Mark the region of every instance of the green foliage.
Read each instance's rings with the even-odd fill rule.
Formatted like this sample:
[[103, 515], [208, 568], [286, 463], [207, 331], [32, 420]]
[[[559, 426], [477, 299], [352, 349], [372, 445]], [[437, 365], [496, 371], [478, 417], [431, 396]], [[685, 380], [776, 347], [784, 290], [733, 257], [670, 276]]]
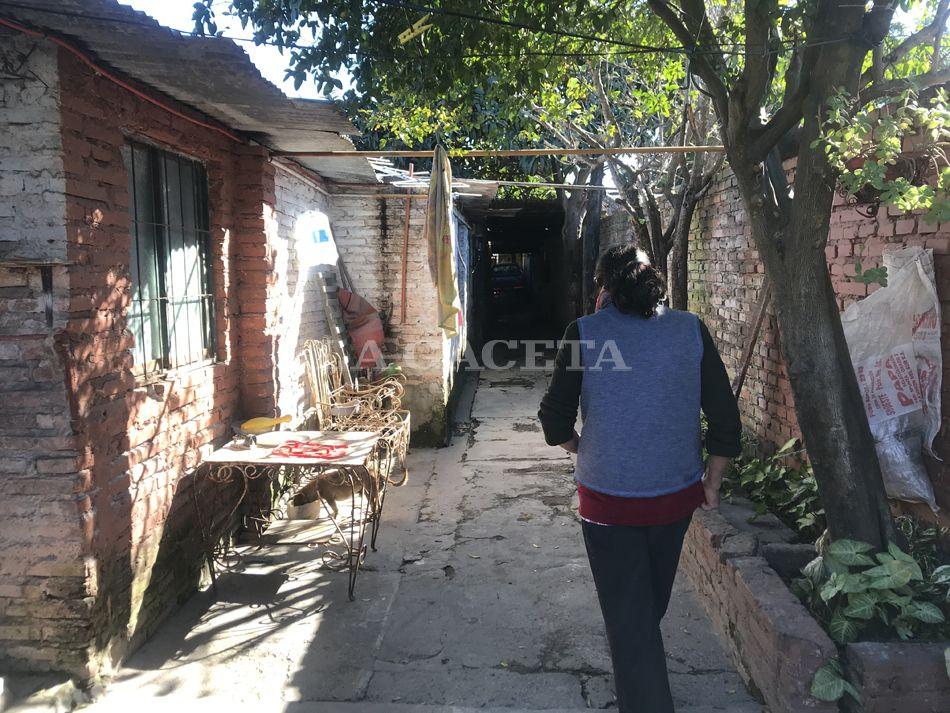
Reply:
[[841, 699], [846, 693], [860, 703], [861, 699], [858, 691], [845, 677], [844, 667], [839, 659], [834, 657], [814, 674], [810, 691], [813, 696], [820, 700], [832, 702]]
[[[216, 14], [231, 12], [254, 29], [254, 40], [279, 45], [289, 56], [288, 76], [298, 83], [311, 79], [325, 94], [342, 90], [341, 68], [353, 82], [343, 95], [344, 103], [362, 133], [359, 148], [427, 148], [439, 142], [455, 150], [475, 148], [526, 148], [546, 145], [585, 146], [618, 142], [626, 144], [662, 143], [670, 136], [672, 121], [682, 122], [684, 103], [698, 99], [699, 91], [683, 92], [688, 62], [685, 53], [661, 49], [678, 45], [669, 29], [637, 0], [612, 3], [558, 3], [517, 0], [501, 3], [447, 3], [426, 21], [433, 26], [423, 35], [403, 44], [396, 38], [424, 13], [396, 0], [342, 0], [314, 3], [291, 0], [205, 0], [195, 3], [194, 18], [198, 30], [212, 33]], [[563, 182], [578, 160], [547, 160], [528, 162], [514, 160], [455, 162], [456, 175], [523, 179], [534, 174], [548, 181]], [[682, 180], [680, 165], [674, 171], [652, 170], [650, 178]], [[497, 24], [506, 22], [558, 30], [553, 33]], [[598, 90], [603, 87], [610, 109], [605, 113]], [[637, 51], [640, 45], [661, 51]], [[584, 37], [604, 37], [601, 43]], [[540, 189], [527, 189], [537, 198]]]
[[899, 516], [895, 520], [898, 529], [908, 544], [908, 552], [920, 565], [924, 572], [931, 572], [946, 561], [946, 555], [943, 549], [942, 542], [950, 539], [950, 529], [933, 524], [927, 523], [914, 517], [906, 516]]
[[[823, 136], [816, 144], [823, 149], [834, 167], [840, 172], [839, 180], [843, 188], [856, 195], [871, 188], [883, 202], [905, 211], [922, 211], [927, 221], [933, 223], [950, 220], [950, 166], [946, 152], [950, 139], [950, 110], [945, 89], [939, 89], [929, 101], [921, 101], [916, 91], [909, 89], [896, 96], [887, 96], [870, 103], [857, 102], [846, 92], [840, 91], [831, 98]], [[917, 161], [927, 164], [923, 177], [900, 175], [899, 161], [903, 150], [903, 140], [907, 137], [914, 137]]]
[[[919, 561], [893, 543], [889, 543], [886, 551], [876, 552], [866, 543], [845, 539], [831, 542], [823, 554], [803, 568], [803, 577], [793, 581], [793, 589], [825, 626], [834, 640], [840, 644], [846, 644], [861, 637], [939, 640], [950, 638], [950, 626], [947, 621], [950, 610], [950, 564], [928, 568], [936, 560], [931, 555]], [[823, 674], [823, 691], [828, 684], [830, 673]]]
[[868, 285], [875, 283], [885, 287], [887, 286], [887, 271], [886, 267], [876, 267], [863, 270], [861, 262], [856, 262], [855, 267], [856, 275], [852, 278], [848, 278], [853, 281]]
[[763, 458], [754, 455], [755, 445], [746, 445], [743, 455], [732, 463], [724, 481], [725, 493], [742, 493], [755, 503], [759, 514], [771, 511], [807, 540], [814, 540], [825, 528], [824, 513], [819, 500], [817, 483], [810, 465], [803, 457], [805, 451], [795, 448], [797, 441], [793, 439], [786, 443], [771, 456]]

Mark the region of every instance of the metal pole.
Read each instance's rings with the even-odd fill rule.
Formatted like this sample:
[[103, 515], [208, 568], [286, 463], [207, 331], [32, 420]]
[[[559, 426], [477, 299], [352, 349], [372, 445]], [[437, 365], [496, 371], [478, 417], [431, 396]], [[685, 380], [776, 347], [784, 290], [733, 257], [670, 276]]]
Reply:
[[[407, 267], [409, 244], [411, 213], [411, 200], [408, 196], [411, 190], [407, 189], [407, 198], [405, 202], [405, 223], [404, 238], [402, 254], [401, 291], [401, 318], [400, 323], [405, 325], [407, 313]], [[414, 168], [414, 164], [409, 163], [409, 178], [413, 178]]]

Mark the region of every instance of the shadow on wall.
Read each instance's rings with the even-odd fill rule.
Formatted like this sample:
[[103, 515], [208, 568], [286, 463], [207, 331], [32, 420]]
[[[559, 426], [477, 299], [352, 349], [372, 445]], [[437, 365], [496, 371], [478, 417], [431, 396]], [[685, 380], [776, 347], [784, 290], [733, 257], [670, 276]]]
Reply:
[[[84, 425], [79, 433], [80, 449], [92, 459], [93, 494], [84, 518], [89, 524], [86, 529], [88, 554], [93, 557], [94, 568], [90, 574], [89, 594], [95, 598], [91, 613], [93, 657], [100, 659], [103, 674], [149, 637], [167, 614], [194, 591], [199, 582], [203, 549], [194, 507], [195, 470], [201, 446], [210, 440], [196, 421], [168, 428], [181, 402], [193, 398], [194, 386], [173, 385], [161, 401], [151, 396], [143, 389], [130, 389], [122, 399], [79, 407], [78, 413]], [[223, 488], [206, 481], [198, 495], [206, 513], [230, 512], [235, 495], [234, 488]], [[219, 410], [225, 399], [214, 390], [211, 411]], [[125, 426], [118, 434], [110, 425], [121, 419]], [[129, 434], [140, 434], [134, 444]], [[151, 425], [142, 427], [143, 416]]]
[[[93, 333], [87, 313], [74, 314], [57, 337], [57, 348], [64, 365], [80, 471], [80, 517], [83, 527], [83, 554], [86, 564], [86, 594], [90, 599], [84, 637], [64, 628], [62, 635], [87, 642], [89, 669], [77, 672], [85, 678], [109, 673], [128, 653], [150, 635], [168, 612], [196, 589], [201, 568], [201, 539], [193, 508], [194, 471], [200, 459], [201, 449], [226, 433], [236, 399], [233, 365], [216, 362], [146, 384], [139, 384], [133, 373], [133, 336], [125, 326], [131, 281], [126, 268], [114, 264], [115, 252], [96, 250], [82, 264], [85, 277], [100, 275], [81, 296], [97, 315], [108, 314], [109, 331]], [[219, 500], [225, 508], [234, 491], [229, 489], [203, 489], [200, 496], [208, 500], [205, 510], [212, 513]], [[93, 245], [108, 239], [97, 234], [97, 228], [79, 227], [73, 243]], [[127, 234], [128, 225], [115, 225], [115, 235]]]

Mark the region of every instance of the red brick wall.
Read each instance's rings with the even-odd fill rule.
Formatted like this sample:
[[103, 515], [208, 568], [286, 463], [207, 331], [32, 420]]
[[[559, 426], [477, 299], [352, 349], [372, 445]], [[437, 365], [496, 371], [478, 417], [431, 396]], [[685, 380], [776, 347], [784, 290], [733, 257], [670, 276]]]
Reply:
[[[170, 608], [195, 587], [198, 564], [198, 535], [191, 497], [192, 473], [204, 448], [229, 433], [229, 422], [240, 412], [272, 412], [274, 388], [266, 289], [271, 279], [271, 256], [267, 239], [273, 203], [273, 171], [263, 150], [240, 146], [220, 134], [183, 121], [97, 77], [67, 53], [60, 54], [62, 129], [66, 185], [70, 295], [67, 322], [58, 339], [70, 400], [73, 437], [78, 454], [75, 492], [83, 529], [82, 545], [90, 606], [87, 634], [93, 674], [101, 651], [106, 666], [147, 635]], [[148, 386], [132, 375], [131, 338], [124, 320], [129, 298], [129, 198], [122, 152], [128, 138], [147, 141], [204, 162], [208, 173], [218, 354], [211, 363], [188, 369]]]
[[[764, 273], [750, 235], [741, 201], [732, 176], [724, 172], [698, 210], [690, 245], [690, 309], [701, 315], [715, 337], [731, 375], [736, 372], [751, 331]], [[950, 328], [947, 311], [950, 301], [950, 224], [929, 225], [917, 216], [882, 207], [877, 216], [868, 218], [839, 198], [833, 211], [827, 256], [841, 310], [878, 287], [853, 281], [856, 261], [865, 269], [880, 266], [885, 247], [920, 246], [934, 250], [937, 279], [944, 317], [942, 329], [945, 336]], [[760, 439], [777, 445], [799, 435], [790, 387], [780, 354], [780, 344], [774, 316], [770, 311], [751, 362], [740, 403], [746, 426]], [[928, 465], [939, 503], [950, 506], [950, 467], [932, 460]], [[935, 449], [945, 462], [950, 455], [950, 418], [944, 416], [944, 427], [936, 439]], [[942, 401], [950, 403], [950, 363], [945, 346]], [[786, 164], [793, 180], [794, 163]]]

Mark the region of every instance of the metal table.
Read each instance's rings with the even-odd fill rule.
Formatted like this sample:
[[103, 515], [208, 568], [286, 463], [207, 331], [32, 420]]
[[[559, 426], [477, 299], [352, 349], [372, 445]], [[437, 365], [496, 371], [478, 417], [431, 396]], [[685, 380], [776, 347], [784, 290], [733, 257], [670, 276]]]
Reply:
[[[259, 543], [268, 523], [283, 516], [282, 504], [318, 479], [327, 479], [335, 486], [348, 488], [353, 500], [348, 524], [333, 514], [329, 504], [319, 496], [333, 524], [340, 542], [329, 541], [321, 558], [324, 565], [348, 570], [348, 595], [353, 600], [356, 580], [366, 555], [365, 535], [367, 526], [371, 526], [371, 544], [374, 550], [388, 478], [383, 460], [390, 455], [380, 433], [365, 431], [278, 431], [258, 436], [256, 445], [241, 447], [234, 441], [216, 450], [203, 460], [208, 466], [205, 476], [215, 484], [241, 483], [242, 491], [235, 505], [220, 524], [226, 531], [248, 494], [251, 481], [264, 479], [273, 484], [275, 491], [274, 503], [258, 517], [251, 517]], [[336, 457], [303, 457], [274, 454], [274, 449], [290, 440], [310, 444], [345, 445], [346, 450]], [[224, 531], [211, 532], [220, 528], [205, 527], [196, 485], [193, 489], [194, 501], [213, 584], [216, 584], [215, 552]], [[362, 495], [362, 502], [357, 515], [357, 495]], [[332, 548], [337, 545], [342, 546], [339, 552]]]

